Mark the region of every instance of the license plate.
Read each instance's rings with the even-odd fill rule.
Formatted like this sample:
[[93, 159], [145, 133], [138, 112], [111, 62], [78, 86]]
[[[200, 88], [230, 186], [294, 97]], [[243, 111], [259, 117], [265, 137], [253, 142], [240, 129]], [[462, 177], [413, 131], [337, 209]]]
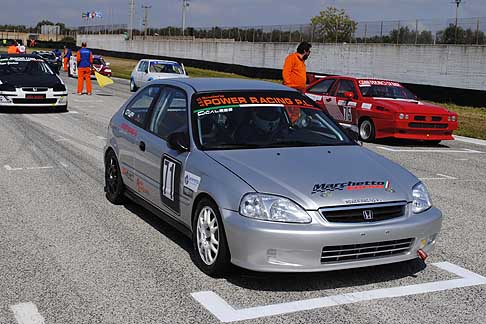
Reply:
[[45, 95], [36, 95], [28, 94], [27, 96], [26, 94], [26, 99], [45, 99]]

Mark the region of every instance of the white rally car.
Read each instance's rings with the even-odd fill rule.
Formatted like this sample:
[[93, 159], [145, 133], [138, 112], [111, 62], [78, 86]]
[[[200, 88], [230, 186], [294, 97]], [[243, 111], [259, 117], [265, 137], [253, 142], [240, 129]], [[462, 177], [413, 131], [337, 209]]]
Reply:
[[161, 60], [147, 59], [141, 59], [138, 63], [132, 72], [130, 80], [130, 91], [134, 92], [147, 83], [153, 80], [159, 79], [178, 78], [188, 78], [187, 73], [184, 67], [184, 65], [174, 61]]

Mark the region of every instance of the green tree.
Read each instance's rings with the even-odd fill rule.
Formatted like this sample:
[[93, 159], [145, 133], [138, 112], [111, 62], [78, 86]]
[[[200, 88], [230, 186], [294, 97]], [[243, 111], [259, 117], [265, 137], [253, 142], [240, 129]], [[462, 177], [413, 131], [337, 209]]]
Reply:
[[325, 10], [321, 11], [319, 15], [311, 18], [311, 23], [318, 38], [325, 42], [348, 42], [356, 31], [357, 23], [350, 18], [343, 9], [338, 9], [332, 6], [328, 6]]

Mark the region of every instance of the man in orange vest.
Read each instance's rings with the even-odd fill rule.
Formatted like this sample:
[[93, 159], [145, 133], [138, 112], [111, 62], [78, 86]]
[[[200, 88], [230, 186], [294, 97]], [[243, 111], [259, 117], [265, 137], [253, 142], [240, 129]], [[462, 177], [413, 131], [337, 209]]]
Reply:
[[14, 41], [8, 48], [8, 54], [19, 54], [20, 52], [19, 47], [18, 49], [18, 45], [16, 41]]
[[86, 41], [82, 43], [82, 48], [78, 50], [77, 55], [78, 84], [77, 89], [78, 95], [81, 95], [83, 90], [84, 84], [84, 80], [86, 80], [87, 93], [90, 95], [92, 94], [91, 73], [91, 66], [93, 62], [93, 56], [91, 50], [87, 49]]
[[305, 92], [306, 81], [307, 81], [305, 60], [307, 60], [310, 54], [312, 45], [307, 42], [301, 42], [298, 46], [296, 52], [289, 55], [287, 57], [284, 64], [282, 73], [283, 77], [283, 84], [289, 87], [296, 89], [301, 92]]

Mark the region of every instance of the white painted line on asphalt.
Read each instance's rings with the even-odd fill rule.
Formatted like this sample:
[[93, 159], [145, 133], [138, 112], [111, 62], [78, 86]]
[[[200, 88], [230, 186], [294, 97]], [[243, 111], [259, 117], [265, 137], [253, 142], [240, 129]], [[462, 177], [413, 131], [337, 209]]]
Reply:
[[429, 153], [453, 153], [474, 154], [480, 154], [485, 153], [480, 151], [468, 149], [459, 150], [443, 149], [396, 149], [388, 147], [378, 146], [378, 148], [384, 150], [394, 152], [408, 152]]
[[447, 280], [404, 286], [371, 290], [317, 298], [284, 303], [241, 309], [235, 309], [217, 294], [211, 291], [207, 291], [192, 293], [192, 297], [202, 305], [218, 319], [222, 322], [232, 322], [265, 317], [292, 313], [302, 311], [374, 300], [400, 297], [442, 291], [459, 288], [486, 284], [486, 278], [470, 271], [448, 262], [433, 263], [432, 265], [461, 277], [460, 279]]
[[457, 180], [456, 179], [458, 178], [451, 176], [450, 176], [443, 174], [437, 173], [438, 176], [443, 177], [449, 179]]
[[45, 320], [39, 312], [35, 304], [28, 302], [30, 303], [22, 303], [10, 306], [11, 310], [12, 310], [16, 319], [19, 324], [45, 324]]
[[468, 161], [469, 159], [462, 158], [460, 159], [455, 159], [455, 161]]
[[101, 140], [105, 140], [108, 139], [102, 136], [95, 136], [99, 139]]
[[70, 141], [70, 139], [60, 136], [59, 138], [54, 141], [58, 142], [65, 141]]
[[65, 167], [63, 168], [68, 168], [68, 165], [67, 164], [63, 162], [59, 162], [61, 166]]
[[453, 136], [455, 140], [465, 142], [467, 143], [479, 145], [486, 146], [486, 141], [484, 140], [477, 139], [473, 138], [466, 137], [455, 135]]
[[78, 113], [80, 112], [71, 110], [67, 112], [69, 113], [67, 114], [80, 114]]
[[34, 167], [16, 168], [12, 168], [12, 167], [8, 165], [4, 165], [4, 168], [8, 171], [14, 171], [31, 170], [38, 170], [47, 169], [51, 169], [54, 167], [50, 166], [46, 166]]

